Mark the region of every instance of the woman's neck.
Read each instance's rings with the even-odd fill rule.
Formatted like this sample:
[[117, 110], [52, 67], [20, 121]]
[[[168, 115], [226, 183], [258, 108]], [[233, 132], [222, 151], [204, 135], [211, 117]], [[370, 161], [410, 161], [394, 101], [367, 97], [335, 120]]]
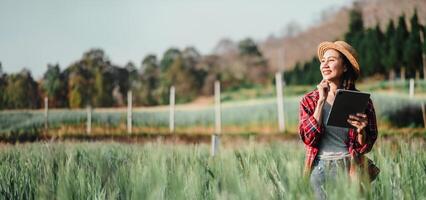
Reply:
[[337, 92], [336, 91], [339, 87], [339, 82], [341, 81], [331, 81], [330, 79], [329, 84], [330, 88], [330, 92], [332, 92], [333, 96], [335, 96], [333, 95]]

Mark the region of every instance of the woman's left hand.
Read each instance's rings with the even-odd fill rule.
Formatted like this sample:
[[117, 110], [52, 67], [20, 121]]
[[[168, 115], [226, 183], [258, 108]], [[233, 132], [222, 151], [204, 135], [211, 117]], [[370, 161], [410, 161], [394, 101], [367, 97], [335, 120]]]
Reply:
[[366, 114], [360, 113], [355, 114], [357, 115], [349, 115], [348, 122], [350, 124], [355, 127], [356, 127], [357, 131], [357, 133], [362, 134], [362, 130], [368, 125], [368, 119]]

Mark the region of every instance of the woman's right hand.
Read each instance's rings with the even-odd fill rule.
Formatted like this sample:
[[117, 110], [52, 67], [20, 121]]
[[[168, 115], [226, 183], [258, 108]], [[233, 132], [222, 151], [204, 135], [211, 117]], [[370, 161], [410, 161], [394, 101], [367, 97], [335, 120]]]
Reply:
[[317, 88], [319, 92], [319, 100], [321, 101], [325, 101], [328, 95], [328, 93], [330, 89], [329, 82], [327, 80], [323, 79], [317, 86]]

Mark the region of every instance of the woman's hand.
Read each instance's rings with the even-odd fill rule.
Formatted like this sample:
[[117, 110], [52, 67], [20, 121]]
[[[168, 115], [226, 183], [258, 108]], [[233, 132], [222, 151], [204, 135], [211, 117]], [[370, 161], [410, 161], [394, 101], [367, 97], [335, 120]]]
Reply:
[[347, 119], [348, 123], [355, 127], [356, 127], [358, 135], [359, 134], [363, 134], [364, 127], [365, 128], [368, 124], [368, 119], [366, 114], [358, 113], [355, 115], [349, 115], [349, 118]]
[[317, 88], [319, 92], [319, 100], [322, 101], [326, 100], [326, 99], [328, 95], [329, 90], [330, 90], [329, 82], [327, 80], [323, 79], [317, 86]]

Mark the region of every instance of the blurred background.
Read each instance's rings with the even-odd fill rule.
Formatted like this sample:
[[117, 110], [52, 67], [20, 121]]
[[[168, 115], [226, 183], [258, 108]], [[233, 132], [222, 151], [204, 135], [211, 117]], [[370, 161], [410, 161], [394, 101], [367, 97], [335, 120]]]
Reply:
[[359, 90], [370, 93], [376, 112], [379, 136], [368, 156], [382, 170], [373, 184], [355, 183], [342, 176], [325, 186], [327, 199], [426, 199], [426, 142], [426, 45], [423, 39], [426, 35], [426, 0], [210, 0], [0, 0], [0, 199], [263, 199], [315, 199], [308, 180], [302, 178], [305, 155], [304, 145], [298, 134], [299, 103], [303, 95], [315, 89], [321, 78], [316, 52], [318, 44], [323, 41], [346, 40], [358, 51], [362, 75], [356, 85]]
[[[357, 85], [358, 89], [371, 93], [378, 114], [379, 126], [382, 135], [404, 134], [425, 137], [425, 112], [422, 108], [426, 99], [425, 55], [426, 45], [423, 41], [426, 33], [426, 1], [418, 0], [342, 0], [296, 2], [284, 1], [197, 1], [193, 0], [175, 1], [25, 1], [14, 1], [2, 0], [0, 4], [0, 129], [2, 140], [34, 140], [53, 137], [87, 137], [124, 135], [129, 132], [136, 135], [171, 134], [209, 135], [215, 132], [214, 81], [220, 81], [221, 124], [222, 134], [282, 134], [297, 136], [298, 106], [301, 95], [312, 90], [321, 79], [316, 51], [317, 45], [323, 41], [344, 40], [353, 45], [359, 54], [362, 75]], [[282, 108], [277, 101], [278, 89], [283, 93]], [[277, 89], [277, 71], [284, 86]], [[171, 86], [176, 97], [171, 102]], [[283, 117], [279, 116], [279, 109], [283, 111]], [[168, 106], [176, 102], [176, 107]]]

